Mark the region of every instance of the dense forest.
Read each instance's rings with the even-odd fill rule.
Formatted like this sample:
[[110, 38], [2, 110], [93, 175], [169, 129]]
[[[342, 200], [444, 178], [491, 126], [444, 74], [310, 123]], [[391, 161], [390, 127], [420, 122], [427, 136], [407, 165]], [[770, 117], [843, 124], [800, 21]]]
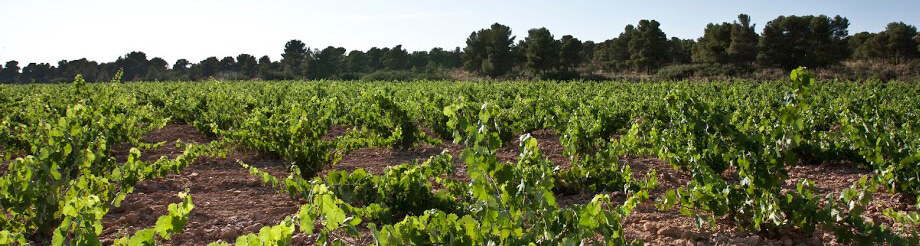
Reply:
[[249, 54], [222, 57], [209, 57], [196, 63], [181, 58], [170, 65], [166, 60], [137, 51], [128, 53], [113, 62], [98, 62], [85, 59], [59, 61], [56, 66], [48, 63], [30, 63], [23, 67], [13, 59], [0, 66], [0, 83], [60, 82], [72, 80], [79, 73], [88, 81], [106, 81], [122, 69], [124, 81], [162, 81], [171, 80], [194, 81], [211, 79], [255, 79], [268, 80], [301, 79], [385, 80], [392, 79], [446, 79], [451, 72], [463, 70], [474, 76], [497, 78], [573, 79], [596, 75], [624, 73], [665, 75], [665, 78], [682, 78], [686, 75], [734, 75], [762, 69], [778, 68], [786, 70], [800, 66], [819, 68], [837, 66], [844, 62], [871, 64], [877, 63], [916, 66], [920, 63], [920, 38], [916, 27], [902, 22], [891, 22], [879, 33], [862, 32], [850, 35], [848, 19], [840, 16], [780, 16], [768, 22], [759, 34], [747, 15], [741, 14], [733, 22], [711, 23], [706, 26], [702, 37], [695, 40], [667, 36], [656, 20], [640, 20], [637, 25], [627, 25], [618, 36], [601, 42], [583, 41], [571, 35], [556, 36], [544, 27], [528, 30], [524, 38], [515, 37], [510, 27], [498, 23], [470, 34], [465, 47], [452, 49], [434, 48], [429, 51], [408, 51], [400, 46], [348, 51], [341, 47], [311, 48], [298, 39], [285, 43], [281, 60], [273, 61], [267, 55], [259, 58]]

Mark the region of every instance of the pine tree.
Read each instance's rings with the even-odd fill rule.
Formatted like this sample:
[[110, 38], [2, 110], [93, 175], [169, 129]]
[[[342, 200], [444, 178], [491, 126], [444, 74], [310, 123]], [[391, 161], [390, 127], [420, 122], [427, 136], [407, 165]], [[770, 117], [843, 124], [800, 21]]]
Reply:
[[304, 78], [306, 75], [308, 64], [309, 54], [309, 50], [303, 42], [297, 39], [288, 41], [285, 45], [284, 51], [281, 61], [283, 67], [282, 70], [285, 77], [289, 79], [298, 78]]
[[560, 66], [563, 70], [570, 71], [579, 66], [583, 61], [583, 55], [584, 45], [579, 39], [575, 38], [571, 35], [564, 35], [560, 40], [559, 60]]
[[479, 73], [493, 77], [502, 76], [512, 69], [514, 58], [512, 52], [512, 47], [515, 37], [511, 36], [511, 28], [495, 22], [489, 29], [484, 29], [472, 33], [466, 42], [467, 46], [463, 49], [464, 53], [462, 57], [463, 62], [463, 66], [466, 70]]
[[660, 28], [660, 23], [654, 20], [641, 20], [637, 28], [637, 35], [633, 36], [629, 43], [629, 47], [630, 59], [634, 65], [639, 70], [643, 70], [647, 73], [651, 73], [655, 69], [659, 67], [669, 60], [668, 54], [669, 48], [669, 44], [666, 35]]
[[758, 36], [755, 30], [755, 26], [750, 24], [750, 17], [745, 14], [739, 14], [737, 22], [733, 23], [730, 38], [730, 42], [727, 53], [732, 63], [740, 65], [748, 65], [756, 59], [757, 53], [757, 46]]
[[910, 59], [920, 58], [920, 55], [915, 48], [918, 45], [915, 39], [917, 36], [917, 28], [911, 25], [906, 24], [902, 22], [894, 22], [887, 25], [884, 32], [886, 33], [888, 38], [887, 43], [887, 49], [889, 52], [889, 57], [893, 59], [895, 63], [900, 63]]
[[559, 61], [559, 46], [553, 36], [547, 28], [540, 28], [538, 29], [532, 29], [528, 31], [529, 36], [525, 38], [525, 42], [526, 68], [530, 71], [540, 75], [544, 74], [549, 70], [555, 69]]
[[731, 60], [729, 54], [729, 49], [731, 45], [733, 28], [729, 23], [716, 24], [710, 23], [704, 30], [704, 35], [699, 39], [694, 48], [692, 56], [693, 61], [699, 63], [727, 63]]

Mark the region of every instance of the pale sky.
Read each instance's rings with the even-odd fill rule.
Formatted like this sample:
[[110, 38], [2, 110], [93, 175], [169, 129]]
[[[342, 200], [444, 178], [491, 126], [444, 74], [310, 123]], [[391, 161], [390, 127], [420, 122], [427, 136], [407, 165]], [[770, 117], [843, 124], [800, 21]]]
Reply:
[[634, 24], [643, 19], [657, 19], [669, 37], [698, 38], [708, 22], [732, 22], [740, 12], [749, 14], [759, 30], [766, 22], [780, 15], [842, 15], [851, 21], [850, 34], [864, 31], [879, 32], [889, 22], [900, 21], [920, 27], [920, 0], [881, 1], [850, 0], [794, 1], [698, 1], [682, 0], [635, 1], [489, 1], [391, 0], [387, 1], [355, 0], [324, 1], [160, 0], [154, 1], [110, 0], [67, 1], [63, 0], [0, 0], [0, 61], [17, 60], [22, 68], [29, 62], [46, 62], [56, 65], [57, 61], [84, 58], [107, 63], [131, 51], [143, 51], [150, 57], [162, 57], [171, 64], [181, 57], [196, 62], [210, 56], [223, 57], [247, 53], [257, 56], [268, 55], [274, 60], [279, 59], [285, 42], [292, 39], [300, 39], [313, 49], [333, 46], [364, 50], [373, 46], [390, 47], [400, 44], [409, 51], [428, 50], [434, 47], [452, 48], [463, 45], [469, 34], [497, 22], [510, 26], [520, 41], [530, 28], [546, 27], [558, 38], [569, 33], [582, 40], [602, 41], [617, 36], [627, 24]]

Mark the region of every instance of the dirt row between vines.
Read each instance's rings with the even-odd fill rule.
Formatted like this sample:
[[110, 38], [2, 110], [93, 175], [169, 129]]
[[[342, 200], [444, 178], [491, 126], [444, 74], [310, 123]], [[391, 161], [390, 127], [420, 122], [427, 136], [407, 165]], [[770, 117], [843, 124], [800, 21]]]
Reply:
[[[256, 232], [263, 226], [277, 224], [286, 216], [293, 214], [299, 209], [301, 203], [275, 191], [270, 187], [266, 187], [237, 163], [238, 159], [274, 174], [282, 174], [285, 169], [282, 161], [269, 155], [245, 151], [231, 151], [226, 158], [200, 157], [180, 173], [142, 182], [137, 185], [133, 193], [128, 194], [121, 207], [114, 207], [103, 218], [103, 232], [101, 236], [104, 244], [109, 244], [115, 239], [123, 235], [130, 235], [139, 230], [153, 227], [158, 217], [168, 213], [167, 208], [168, 204], [181, 201], [176, 195], [187, 190], [192, 197], [195, 207], [192, 211], [183, 233], [176, 235], [170, 240], [157, 243], [163, 245], [203, 245], [220, 240], [233, 243], [236, 237], [249, 233]], [[198, 132], [193, 126], [170, 124], [162, 129], [147, 134], [141, 141], [152, 143], [166, 141], [165, 145], [155, 149], [142, 151], [142, 160], [152, 161], [161, 157], [174, 158], [182, 153], [183, 149], [175, 147], [175, 141], [205, 143], [213, 140]], [[119, 146], [114, 153], [118, 158], [126, 158], [128, 146]]]
[[[218, 240], [233, 243], [237, 236], [257, 232], [263, 226], [276, 224], [286, 217], [295, 213], [304, 202], [295, 200], [264, 185], [239, 165], [237, 159], [280, 177], [286, 176], [287, 164], [275, 156], [257, 151], [232, 150], [226, 158], [201, 157], [179, 174], [141, 182], [132, 194], [128, 195], [121, 207], [112, 209], [103, 219], [103, 239], [107, 245], [121, 235], [128, 235], [140, 229], [151, 228], [158, 217], [167, 213], [166, 205], [180, 201], [176, 193], [188, 190], [196, 206], [183, 233], [159, 244], [166, 245], [204, 245]], [[674, 211], [658, 211], [650, 201], [641, 205], [624, 221], [627, 238], [640, 240], [649, 245], [834, 245], [839, 244], [831, 234], [820, 231], [811, 235], [789, 232], [766, 236], [741, 230], [726, 220], [721, 220], [713, 227], [696, 228], [694, 219]], [[383, 173], [387, 166], [416, 162], [421, 163], [445, 150], [453, 155], [459, 180], [467, 180], [465, 167], [459, 158], [462, 147], [446, 141], [443, 146], [426, 145], [405, 150], [396, 150], [389, 148], [369, 148], [352, 151], [331, 169], [351, 171], [360, 168], [375, 174]], [[788, 186], [793, 189], [799, 178], [807, 178], [815, 182], [822, 196], [846, 188], [862, 175], [871, 174], [865, 170], [847, 166], [813, 165], [791, 167]], [[659, 188], [652, 192], [652, 200], [666, 191], [685, 185], [689, 178], [688, 174], [671, 168], [668, 164], [657, 159], [644, 157], [623, 157], [620, 162], [630, 164], [635, 178], [643, 177], [650, 170], [657, 170]], [[211, 140], [190, 126], [171, 124], [144, 137], [143, 141], [152, 143], [164, 141], [172, 143], [176, 141], [205, 143]], [[562, 168], [568, 168], [570, 164], [557, 135], [548, 130], [539, 130], [531, 133], [537, 140], [543, 155]], [[892, 194], [879, 194], [866, 216], [884, 223], [879, 213], [885, 208], [910, 209], [911, 199]], [[143, 160], [154, 160], [162, 156], [173, 158], [183, 152], [171, 144], [143, 152]], [[518, 156], [518, 139], [497, 151], [499, 161], [515, 161]], [[596, 194], [587, 193], [556, 197], [560, 204], [586, 203]], [[312, 245], [313, 237], [297, 234], [294, 241], [294, 245]], [[333, 126], [329, 138], [344, 134], [348, 127]], [[369, 234], [350, 243], [370, 243]], [[114, 153], [122, 158], [127, 155], [127, 146]], [[625, 200], [625, 194], [611, 193], [616, 199]]]

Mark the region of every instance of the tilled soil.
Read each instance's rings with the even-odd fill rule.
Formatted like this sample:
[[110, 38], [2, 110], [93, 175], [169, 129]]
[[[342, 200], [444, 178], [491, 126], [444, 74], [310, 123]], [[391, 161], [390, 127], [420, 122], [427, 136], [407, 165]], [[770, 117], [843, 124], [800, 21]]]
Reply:
[[[238, 159], [280, 177], [286, 176], [286, 163], [271, 155], [254, 151], [233, 151], [225, 158], [201, 158], [179, 174], [141, 183], [119, 208], [115, 208], [105, 217], [103, 238], [108, 242], [120, 235], [153, 226], [157, 217], [166, 213], [165, 205], [179, 201], [175, 194], [188, 189], [196, 205], [184, 232], [163, 243], [169, 245], [202, 245], [219, 240], [233, 242], [237, 236], [256, 232], [261, 226], [278, 224], [285, 216], [295, 213], [302, 203], [265, 186], [235, 162]], [[635, 179], [642, 179], [649, 170], [656, 170], [659, 187], [650, 193], [651, 201], [642, 204], [624, 221], [627, 238], [640, 240], [650, 245], [839, 245], [831, 233], [819, 231], [811, 235], [804, 235], [793, 232], [785, 232], [770, 236], [760, 235], [739, 229], [729, 221], [720, 219], [713, 226], [696, 227], [694, 218], [683, 215], [676, 211], [660, 211], [653, 206], [653, 200], [665, 192], [685, 185], [690, 178], [686, 172], [674, 169], [667, 163], [654, 158], [627, 156], [620, 161], [630, 165]], [[382, 174], [387, 166], [416, 162], [421, 163], [445, 150], [454, 156], [458, 180], [467, 180], [465, 167], [459, 157], [462, 147], [445, 140], [443, 146], [424, 145], [407, 149], [377, 148], [359, 149], [344, 156], [342, 160], [329, 169], [352, 171], [362, 167], [370, 173]], [[786, 189], [794, 189], [799, 179], [804, 178], [814, 181], [821, 195], [837, 193], [870, 172], [850, 166], [807, 165], [791, 167]], [[564, 154], [558, 136], [549, 130], [539, 130], [531, 133], [537, 140], [543, 155], [562, 168], [571, 167], [571, 161]], [[148, 142], [173, 141], [179, 138], [183, 141], [206, 142], [210, 140], [190, 126], [170, 125], [150, 134], [143, 140]], [[912, 198], [888, 193], [878, 195], [866, 215], [879, 221], [881, 211], [888, 207], [910, 211]], [[182, 152], [172, 144], [166, 144], [160, 148], [144, 151], [144, 160], [154, 160], [162, 156], [173, 158]], [[518, 157], [518, 139], [496, 151], [500, 161], [516, 161]], [[560, 204], [587, 203], [596, 194], [584, 193], [556, 197]], [[332, 126], [328, 139], [345, 134], [349, 128], [343, 126]], [[312, 237], [295, 235], [295, 245], [312, 245]], [[369, 244], [370, 237], [362, 237], [350, 242], [354, 244]], [[609, 194], [619, 201], [625, 200], [625, 195], [615, 192]]]
[[[810, 235], [792, 231], [781, 231], [774, 235], [762, 235], [742, 230], [728, 220], [720, 219], [712, 226], [697, 227], [695, 219], [681, 214], [677, 211], [662, 211], [655, 208], [653, 204], [646, 203], [637, 207], [629, 217], [624, 221], [627, 238], [640, 240], [649, 245], [842, 245], [832, 233], [819, 229]], [[870, 171], [848, 165], [830, 165], [825, 164], [794, 166], [789, 168], [789, 178], [784, 190], [793, 190], [803, 178], [813, 181], [818, 192], [815, 197], [824, 197], [829, 194], [835, 196], [865, 175], [873, 175]], [[634, 176], [652, 169], [657, 170], [659, 187], [650, 194], [651, 201], [665, 192], [685, 185], [690, 178], [685, 172], [673, 169], [665, 162], [652, 158], [626, 157], [626, 161], [633, 167]], [[878, 192], [864, 215], [878, 223], [883, 223], [890, 226], [892, 221], [883, 220], [882, 211], [889, 208], [905, 211], [917, 211], [911, 205], [914, 200], [901, 194], [893, 194]]]
[[[336, 170], [351, 171], [361, 168], [369, 173], [376, 174], [381, 174], [385, 172], [386, 167], [403, 164], [423, 163], [431, 157], [442, 153], [445, 148], [448, 149], [448, 153], [454, 157], [455, 164], [459, 164], [459, 155], [462, 150], [459, 146], [450, 146], [442, 147], [426, 145], [404, 149], [380, 148], [364, 148], [353, 151], [347, 154], [335, 165], [331, 166], [329, 170]], [[329, 171], [325, 170], [317, 175], [323, 176]]]
[[622, 162], [629, 164], [635, 178], [643, 178], [650, 170], [655, 170], [659, 187], [649, 193], [650, 199], [636, 208], [624, 221], [624, 229], [628, 239], [637, 239], [649, 245], [754, 245], [773, 245], [778, 240], [770, 240], [758, 235], [740, 230], [726, 221], [721, 221], [712, 228], [708, 227], [697, 227], [695, 219], [681, 214], [677, 211], [666, 211], [658, 210], [654, 205], [654, 201], [666, 191], [673, 190], [683, 186], [690, 180], [690, 175], [683, 171], [674, 169], [666, 162], [653, 158], [629, 156], [622, 158]]
[[[369, 173], [376, 174], [382, 174], [388, 166], [403, 164], [423, 163], [431, 157], [440, 154], [446, 150], [446, 153], [452, 155], [456, 171], [456, 179], [463, 181], [469, 181], [466, 171], [466, 167], [460, 157], [463, 151], [463, 147], [448, 140], [442, 140], [442, 146], [434, 146], [427, 144], [407, 149], [381, 148], [364, 148], [353, 151], [345, 155], [339, 162], [332, 166], [330, 170], [337, 170], [352, 171], [362, 168]], [[558, 136], [554, 135], [551, 130], [537, 130], [530, 134], [537, 140], [542, 154], [558, 166], [565, 168], [571, 165], [569, 159], [562, 154], [564, 149], [558, 140]], [[517, 138], [495, 151], [499, 162], [516, 162], [519, 158], [519, 139]], [[340, 136], [345, 134], [347, 127], [339, 126], [333, 126], [328, 135], [323, 139], [331, 139], [335, 136]], [[324, 170], [317, 175], [322, 176], [326, 174], [328, 170]]]
[[[537, 140], [539, 149], [541, 154], [559, 167], [566, 169], [571, 166], [571, 161], [568, 157], [564, 155], [564, 148], [559, 140], [559, 136], [549, 129], [542, 129], [540, 130], [536, 130], [530, 133], [533, 138]], [[496, 151], [496, 155], [501, 162], [517, 162], [520, 156], [520, 138], [515, 137], [510, 143], [504, 144], [501, 148]]]
[[[177, 193], [188, 190], [196, 207], [192, 211], [183, 233], [176, 235], [170, 240], [159, 243], [167, 245], [203, 245], [220, 240], [233, 243], [238, 236], [250, 233], [257, 233], [262, 226], [278, 224], [285, 217], [296, 213], [301, 203], [266, 186], [235, 162], [238, 158], [247, 163], [277, 175], [285, 173], [283, 161], [271, 157], [251, 152], [232, 151], [226, 158], [200, 158], [180, 173], [142, 182], [126, 198], [121, 207], [113, 208], [103, 219], [104, 232], [100, 236], [107, 245], [122, 235], [129, 235], [140, 229], [152, 228], [158, 217], [167, 214], [167, 204], [180, 202]], [[165, 141], [170, 142], [159, 148], [142, 152], [142, 159], [154, 160], [162, 156], [173, 158], [183, 152], [172, 143], [179, 139], [188, 142], [207, 142], [207, 138], [190, 126], [178, 125], [168, 125], [162, 129], [151, 133], [142, 140], [146, 142], [156, 142]]]
[[[800, 183], [802, 179], [807, 179], [813, 182], [817, 192], [816, 197], [825, 197], [829, 195], [838, 199], [842, 190], [849, 188], [863, 177], [871, 177], [875, 174], [868, 170], [856, 167], [852, 164], [823, 164], [819, 165], [811, 165], [795, 166], [789, 168], [790, 174], [783, 191], [791, 191], [796, 189], [796, 185]], [[885, 189], [881, 189], [873, 195], [873, 199], [865, 209], [863, 216], [878, 224], [892, 225], [892, 221], [886, 218], [883, 214], [884, 210], [891, 209], [902, 211], [917, 211], [916, 202], [915, 197], [902, 194], [889, 192]]]

